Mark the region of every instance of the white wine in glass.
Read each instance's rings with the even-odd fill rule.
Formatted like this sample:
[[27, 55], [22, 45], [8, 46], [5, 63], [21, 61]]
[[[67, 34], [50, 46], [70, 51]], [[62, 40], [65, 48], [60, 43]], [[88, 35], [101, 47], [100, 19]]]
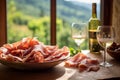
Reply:
[[71, 32], [72, 38], [75, 42], [77, 44], [79, 51], [80, 49], [80, 44], [84, 42], [87, 37], [87, 27], [86, 23], [72, 23]]
[[97, 35], [98, 44], [99, 42], [100, 46], [104, 48], [103, 62], [99, 65], [102, 65], [100, 66], [109, 67], [113, 65], [109, 63], [106, 61], [106, 51], [107, 47], [111, 45], [113, 43], [115, 36], [114, 28], [111, 26], [99, 26], [97, 30], [96, 37]]

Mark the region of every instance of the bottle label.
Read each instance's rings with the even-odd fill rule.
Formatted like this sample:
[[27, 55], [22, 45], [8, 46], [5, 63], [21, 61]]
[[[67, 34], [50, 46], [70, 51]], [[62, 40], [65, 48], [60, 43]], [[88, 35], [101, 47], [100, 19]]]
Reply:
[[97, 40], [98, 39], [88, 39], [90, 40], [89, 43], [90, 41], [89, 46], [91, 52], [99, 52], [101, 47], [100, 46]]
[[99, 52], [101, 48], [96, 38], [96, 34], [97, 30], [89, 30], [89, 48], [91, 52], [92, 52], [98, 53]]
[[92, 39], [90, 38], [95, 39], [96, 39], [96, 30], [89, 30], [89, 38]]

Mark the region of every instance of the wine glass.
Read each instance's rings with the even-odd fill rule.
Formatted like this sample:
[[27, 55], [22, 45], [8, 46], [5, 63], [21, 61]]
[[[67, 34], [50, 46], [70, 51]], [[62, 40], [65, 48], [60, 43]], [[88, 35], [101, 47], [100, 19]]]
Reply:
[[80, 51], [80, 44], [84, 42], [87, 37], [87, 27], [86, 23], [72, 23], [71, 31], [72, 35], [71, 33], [72, 37], [73, 41], [74, 40], [78, 47], [78, 51]]
[[111, 45], [113, 43], [115, 36], [114, 28], [111, 26], [98, 26], [96, 35], [97, 37], [98, 42], [100, 45], [100, 46], [104, 48], [103, 61], [100, 65], [104, 67], [109, 67], [113, 65], [109, 63], [106, 61], [107, 56], [106, 58], [107, 55], [106, 54], [107, 52], [106, 51], [107, 47]]

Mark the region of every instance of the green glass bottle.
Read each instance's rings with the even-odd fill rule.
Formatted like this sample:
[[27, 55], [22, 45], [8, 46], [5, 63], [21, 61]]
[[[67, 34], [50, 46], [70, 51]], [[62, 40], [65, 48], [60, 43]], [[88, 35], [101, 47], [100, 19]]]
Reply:
[[96, 35], [97, 28], [100, 24], [100, 21], [97, 17], [96, 7], [96, 3], [92, 3], [92, 16], [89, 21], [89, 26], [88, 24], [89, 28], [88, 27], [89, 31], [89, 49], [91, 53], [100, 54], [100, 52], [99, 52], [101, 48], [97, 40]]

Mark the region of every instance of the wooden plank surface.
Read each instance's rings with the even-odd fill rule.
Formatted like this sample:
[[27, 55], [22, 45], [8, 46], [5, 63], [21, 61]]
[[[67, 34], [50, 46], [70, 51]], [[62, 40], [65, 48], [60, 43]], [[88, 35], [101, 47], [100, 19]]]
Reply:
[[[40, 71], [25, 71], [15, 70], [7, 67], [1, 64], [0, 65], [0, 79], [3, 80], [97, 80], [107, 78], [116, 77], [120, 77], [120, 62], [118, 62], [111, 58], [109, 58], [109, 63], [110, 61], [113, 65], [112, 67], [108, 68], [101, 67], [99, 71], [95, 72], [79, 72], [78, 70], [74, 69], [66, 68], [62, 65], [64, 65], [64, 63], [62, 63], [51, 69]], [[101, 55], [96, 55], [90, 54], [90, 56], [97, 58], [101, 61], [102, 60]]]

